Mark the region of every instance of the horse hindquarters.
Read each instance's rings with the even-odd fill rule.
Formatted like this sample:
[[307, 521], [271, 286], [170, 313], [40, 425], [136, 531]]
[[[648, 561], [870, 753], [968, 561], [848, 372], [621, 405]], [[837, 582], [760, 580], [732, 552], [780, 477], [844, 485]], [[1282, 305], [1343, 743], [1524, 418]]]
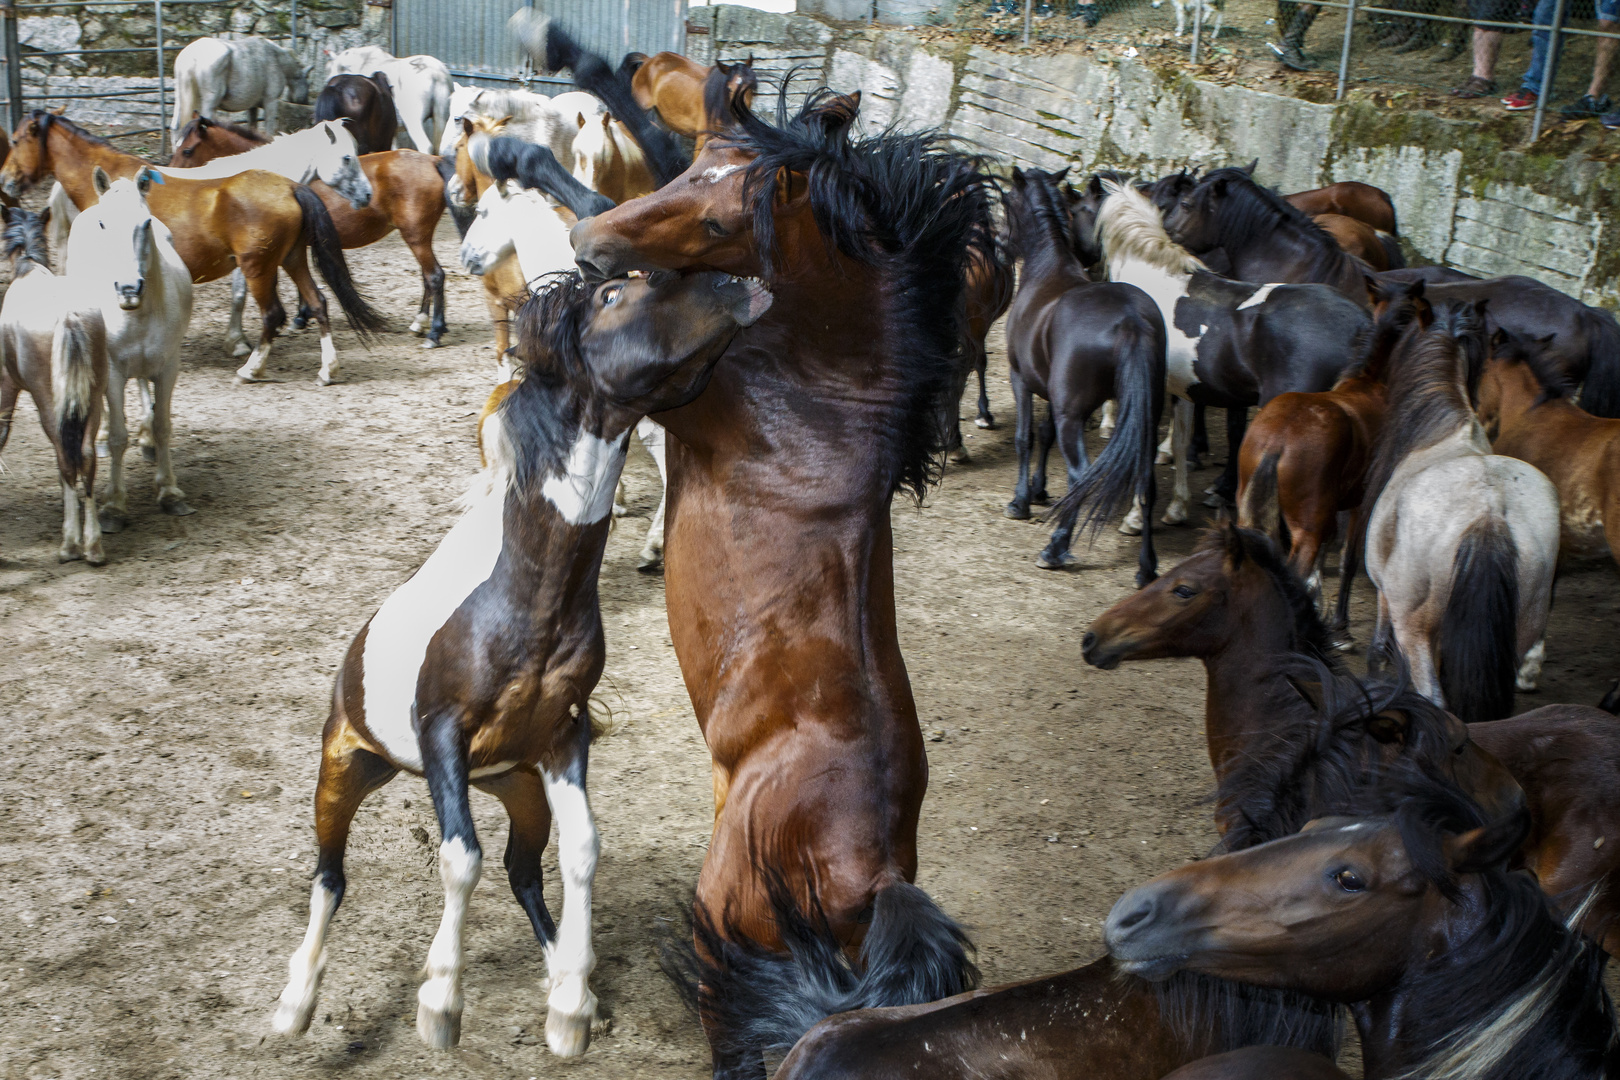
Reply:
[[1517, 630], [1520, 609], [1518, 551], [1507, 523], [1494, 514], [1476, 520], [1463, 534], [1456, 552], [1450, 591], [1436, 634], [1434, 649], [1437, 680], [1442, 704], [1466, 723], [1505, 719], [1512, 712], [1518, 663]]

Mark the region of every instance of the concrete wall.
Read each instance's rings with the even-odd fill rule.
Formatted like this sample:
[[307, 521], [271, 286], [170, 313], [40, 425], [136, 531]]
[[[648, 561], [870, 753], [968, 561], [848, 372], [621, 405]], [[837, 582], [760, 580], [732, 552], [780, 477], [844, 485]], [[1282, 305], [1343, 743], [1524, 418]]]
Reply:
[[866, 122], [941, 127], [1013, 163], [1085, 171], [1108, 167], [1158, 174], [1188, 165], [1213, 166], [1259, 160], [1258, 177], [1288, 192], [1346, 179], [1364, 180], [1391, 192], [1411, 255], [1483, 275], [1526, 274], [1604, 306], [1619, 307], [1620, 255], [1612, 241], [1620, 166], [1588, 159], [1578, 145], [1529, 155], [1516, 148], [1519, 126], [1456, 122], [1425, 113], [1392, 111], [1361, 100], [1329, 106], [1237, 87], [1201, 82], [1102, 51], [1034, 56], [952, 41], [925, 41], [911, 33], [877, 26], [722, 6], [693, 12], [712, 28], [702, 42], [706, 55], [736, 60], [752, 53], [760, 70], [776, 76], [793, 64], [807, 67], [793, 85], [800, 91], [823, 82], [841, 91], [861, 88]]

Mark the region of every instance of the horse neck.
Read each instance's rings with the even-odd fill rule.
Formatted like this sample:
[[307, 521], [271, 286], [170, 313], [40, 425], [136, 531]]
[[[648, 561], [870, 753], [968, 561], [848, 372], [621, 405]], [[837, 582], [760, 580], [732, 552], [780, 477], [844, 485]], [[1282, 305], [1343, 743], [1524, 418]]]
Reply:
[[1024, 264], [1024, 274], [1021, 278], [1035, 279], [1055, 271], [1069, 271], [1084, 279], [1086, 274], [1059, 224], [1037, 211], [1033, 205], [1026, 204], [1019, 227], [1018, 253]]
[[98, 201], [92, 178], [94, 170], [98, 165], [114, 179], [135, 175], [149, 164], [139, 157], [119, 151], [113, 147], [81, 139], [58, 125], [52, 124], [48, 130], [46, 149], [47, 153], [46, 171], [54, 174], [68, 196], [80, 210]]
[[[1495, 374], [1498, 380], [1500, 399], [1500, 424], [1503, 429], [1519, 421], [1537, 405], [1541, 395], [1541, 388], [1537, 378], [1525, 363], [1495, 364]], [[1549, 405], [1559, 403], [1569, 407], [1570, 403], [1561, 398], [1544, 403]]]
[[1217, 776], [1223, 774], [1251, 741], [1276, 729], [1277, 701], [1300, 701], [1281, 674], [1287, 659], [1299, 651], [1292, 610], [1270, 582], [1262, 580], [1241, 600], [1235, 591], [1229, 593], [1228, 603], [1235, 614], [1233, 630], [1216, 650], [1201, 657], [1206, 671], [1206, 740], [1210, 759]]
[[1238, 280], [1259, 282], [1300, 280], [1299, 275], [1304, 271], [1304, 280], [1337, 286], [1348, 257], [1326, 234], [1310, 235], [1303, 224], [1279, 215], [1272, 231], [1266, 233], [1252, 228], [1238, 231], [1225, 227], [1221, 229], [1219, 246], [1225, 249], [1232, 263], [1232, 276]]
[[[535, 429], [528, 437], [544, 440], [542, 457], [527, 473], [519, 499], [532, 506], [550, 505], [557, 515], [540, 514], [537, 520], [550, 523], [547, 528], [530, 530], [529, 542], [553, 551], [558, 542], [557, 529], [586, 531], [611, 519], [612, 497], [622, 471], [629, 432], [641, 415], [603, 402], [581, 398], [565, 384], [548, 386], [540, 393], [527, 396], [523, 406], [545, 413], [529, 425]], [[511, 448], [497, 449], [490, 475], [497, 481], [511, 474], [511, 463], [502, 460]], [[606, 536], [605, 528], [595, 540], [598, 557]]]

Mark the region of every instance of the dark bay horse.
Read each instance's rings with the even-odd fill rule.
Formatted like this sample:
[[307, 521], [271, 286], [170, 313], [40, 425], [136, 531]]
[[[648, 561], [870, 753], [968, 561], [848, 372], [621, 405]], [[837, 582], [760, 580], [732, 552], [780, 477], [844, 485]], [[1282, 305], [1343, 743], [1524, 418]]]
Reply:
[[[331, 347], [329, 311], [309, 269], [310, 253], [356, 334], [364, 342], [385, 323], [354, 286], [329, 210], [312, 189], [268, 172], [253, 170], [229, 177], [202, 181], [170, 177], [152, 185], [147, 200], [152, 214], [172, 230], [175, 247], [197, 283], [218, 280], [240, 267], [262, 314], [261, 339], [238, 376], [262, 369], [286, 316], [277, 294], [277, 266], [285, 268], [320, 326], [324, 352]], [[16, 197], [53, 174], [80, 210], [98, 200], [92, 177], [98, 167], [114, 179], [132, 179], [151, 165], [54, 114], [36, 110], [13, 135], [13, 150], [0, 171], [0, 189]]]
[[969, 457], [960, 433], [959, 405], [970, 373], [977, 372], [978, 386], [975, 425], [982, 429], [994, 428], [994, 417], [990, 410], [986, 384], [988, 357], [986, 338], [995, 321], [1005, 314], [1012, 301], [1015, 283], [1012, 268], [1003, 257], [992, 260], [973, 259], [969, 266], [964, 291], [964, 322], [963, 355], [956, 382], [947, 405], [946, 421], [950, 430], [950, 450], [954, 461], [968, 461]]
[[1393, 236], [1398, 235], [1397, 216], [1391, 197], [1383, 190], [1372, 185], [1355, 181], [1342, 181], [1320, 188], [1283, 196], [1289, 204], [1313, 217], [1325, 214], [1341, 215], [1364, 223], [1379, 232]]
[[[1620, 1074], [1620, 1043], [1604, 981], [1605, 954], [1581, 934], [1568, 928], [1530, 875], [1509, 871], [1528, 823], [1522, 813], [1493, 818], [1449, 784], [1415, 776], [1398, 788], [1360, 794], [1302, 833], [1172, 870], [1122, 895], [1109, 915], [1103, 936], [1111, 954], [1123, 968], [1154, 979], [1187, 970], [1349, 1005], [1359, 1031], [1366, 1080], [1458, 1076], [1492, 1080], [1598, 1080]], [[1272, 1080], [1278, 1073], [1230, 1069], [1205, 1076]]]
[[389, 81], [384, 73], [378, 71], [369, 76], [354, 74], [340, 74], [330, 79], [320, 92], [315, 102], [312, 117], [313, 121], [348, 119], [362, 154], [378, 153], [392, 149], [398, 129], [398, 113]]
[[[674, 183], [576, 225], [576, 257], [589, 277], [603, 278], [638, 269], [714, 269], [766, 278], [777, 300], [767, 316], [734, 340], [702, 398], [655, 417], [670, 433], [665, 579], [672, 639], [712, 760], [717, 820], [696, 893], [697, 914], [737, 949], [699, 951], [699, 999], [719, 1077], [763, 1077], [762, 1046], [789, 1043], [816, 1017], [845, 1007], [914, 1003], [955, 993], [975, 983], [961, 932], [915, 885], [917, 827], [928, 774], [923, 742], [896, 630], [890, 511], [896, 491], [921, 496], [936, 474], [946, 435], [938, 421], [962, 348], [956, 315], [969, 259], [991, 257], [988, 181], [978, 160], [941, 148], [932, 133], [855, 135], [856, 102], [823, 91], [790, 119], [784, 95], [772, 126], [732, 99], [729, 125]], [[771, 895], [786, 890], [806, 912], [817, 911], [857, 967], [828, 971], [850, 962], [843, 953], [787, 956]], [[842, 989], [817, 1003], [798, 999], [798, 962]], [[743, 1022], [726, 1008], [772, 987], [774, 1014]], [[749, 960], [735, 979], [726, 964], [733, 957]]]
[[[282, 1034], [306, 1031], [318, 1000], [329, 926], [345, 891], [344, 855], [352, 820], [363, 799], [402, 771], [425, 776], [442, 833], [438, 857], [446, 904], [418, 992], [417, 1033], [431, 1047], [446, 1048], [459, 1042], [463, 1004], [463, 922], [483, 864], [468, 799], [471, 786], [499, 797], [512, 821], [504, 862], [510, 884], [545, 954], [549, 973], [547, 1043], [555, 1054], [575, 1057], [587, 1048], [597, 1002], [587, 982], [595, 964], [589, 918], [599, 842], [586, 791], [587, 757], [593, 734], [588, 702], [604, 666], [597, 579], [630, 430], [645, 412], [682, 405], [702, 392], [728, 341], [770, 305], [761, 286], [712, 272], [586, 284], [576, 274], [560, 275], [527, 302], [520, 316], [519, 344], [527, 372], [479, 432], [490, 461], [465, 499], [466, 512], [422, 567], [387, 599], [352, 642], [337, 678], [324, 735], [314, 808], [319, 855], [306, 937], [292, 957], [274, 1023]], [[563, 897], [560, 927], [545, 906], [540, 867], [555, 816]]]
[[[432, 238], [445, 209], [444, 178], [435, 157], [412, 150], [389, 150], [362, 154], [358, 161], [372, 189], [372, 202], [359, 209], [325, 183], [317, 181], [310, 185], [329, 210], [341, 245], [345, 250], [368, 246], [397, 229], [418, 262], [423, 278], [423, 297], [415, 320], [410, 325], [411, 333], [426, 334], [425, 348], [437, 347], [445, 330], [444, 272], [433, 251]], [[171, 167], [189, 167], [250, 150], [270, 140], [251, 128], [198, 116], [183, 129], [170, 163]], [[313, 310], [302, 305], [293, 323], [296, 328], [304, 327]]]
[[[1046, 460], [1055, 441], [1067, 468], [1069, 490], [1048, 517], [1057, 522], [1049, 541], [1035, 561], [1044, 568], [1057, 569], [1072, 561], [1070, 541], [1082, 510], [1092, 533], [1109, 517], [1135, 504], [1143, 508], [1137, 585], [1145, 585], [1157, 575], [1151, 520], [1155, 493], [1154, 453], [1165, 390], [1166, 325], [1152, 297], [1132, 284], [1092, 283], [1075, 255], [1068, 206], [1059, 188], [1064, 175], [1015, 168], [1006, 201], [1013, 246], [1023, 264], [1007, 323], [1007, 364], [1017, 411], [1018, 478], [1006, 515], [1017, 520], [1030, 517], [1030, 505], [1046, 502]], [[1092, 464], [1084, 443], [1085, 426], [1094, 412], [1112, 398], [1119, 403], [1115, 430], [1106, 448]], [[1034, 397], [1043, 397], [1051, 404], [1047, 419], [1036, 424]]]

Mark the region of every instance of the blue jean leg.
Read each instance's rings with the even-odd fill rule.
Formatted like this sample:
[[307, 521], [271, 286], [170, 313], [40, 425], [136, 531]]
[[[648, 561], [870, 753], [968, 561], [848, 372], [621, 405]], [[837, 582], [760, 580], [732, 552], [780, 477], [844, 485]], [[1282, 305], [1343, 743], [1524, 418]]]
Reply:
[[[1537, 30], [1532, 33], [1532, 56], [1530, 65], [1521, 83], [1521, 88], [1539, 94], [1543, 85], [1550, 32], [1543, 30]], [[1538, 0], [1532, 20], [1535, 24], [1550, 25], [1555, 15], [1556, 0]]]

